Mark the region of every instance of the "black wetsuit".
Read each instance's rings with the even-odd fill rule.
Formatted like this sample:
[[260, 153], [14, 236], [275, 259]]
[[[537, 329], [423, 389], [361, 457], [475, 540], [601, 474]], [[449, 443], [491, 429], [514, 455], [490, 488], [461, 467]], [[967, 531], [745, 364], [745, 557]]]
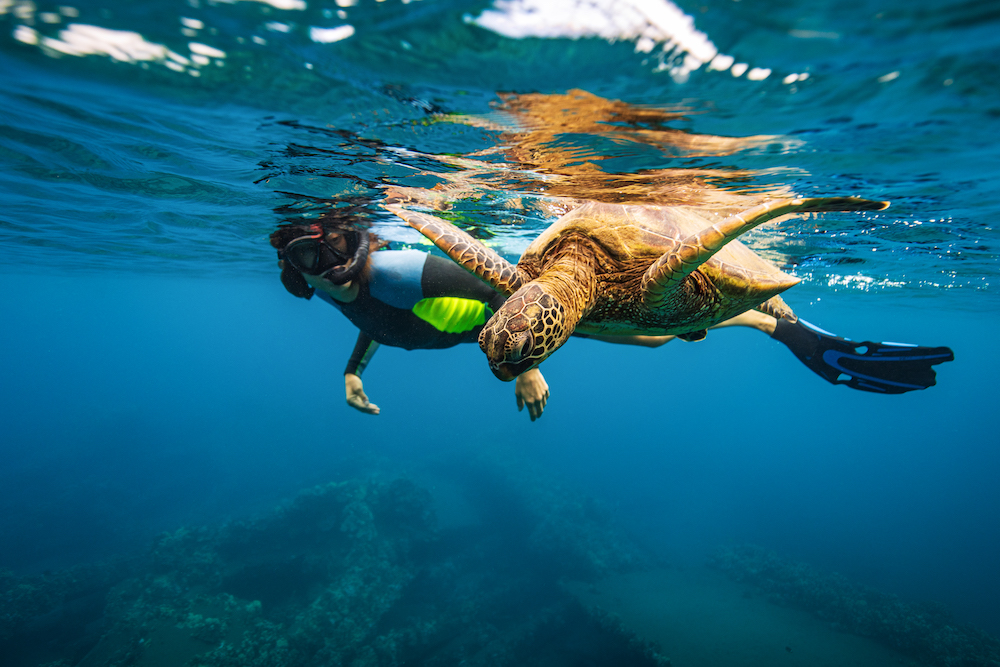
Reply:
[[371, 254], [368, 280], [360, 283], [356, 299], [348, 303], [339, 302], [321, 290], [315, 291], [317, 296], [338, 308], [360, 331], [355, 348], [344, 373], [361, 374], [380, 344], [409, 349], [437, 349], [476, 341], [483, 324], [504, 301], [505, 297], [453, 262], [445, 258], [415, 250], [384, 251]]

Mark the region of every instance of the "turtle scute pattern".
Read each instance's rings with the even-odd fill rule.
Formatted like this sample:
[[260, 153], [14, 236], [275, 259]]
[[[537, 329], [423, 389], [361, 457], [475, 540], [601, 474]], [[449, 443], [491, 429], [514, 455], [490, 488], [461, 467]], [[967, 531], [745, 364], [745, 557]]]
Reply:
[[551, 226], [526, 250], [520, 265], [530, 274], [541, 273], [533, 266], [545, 266], [547, 257], [562, 255], [569, 239], [577, 239], [578, 255], [591, 258], [599, 287], [595, 298], [586, 309], [577, 328], [591, 334], [685, 334], [705, 329], [723, 320], [760, 305], [798, 281], [736, 241], [718, 242], [722, 249], [697, 271], [689, 274], [671, 289], [650, 294], [646, 287], [650, 266], [662, 258], [675, 263], [681, 269], [683, 252], [690, 245], [692, 235], [706, 230], [712, 223], [702, 212], [680, 207], [626, 206], [592, 202], [578, 208]]
[[541, 362], [549, 352], [545, 341], [565, 341], [571, 334], [564, 325], [564, 307], [554, 298], [537, 285], [530, 285], [506, 302], [517, 313], [506, 320], [491, 319], [480, 332], [479, 343], [488, 359], [504, 359], [509, 362], [502, 368], [490, 362], [491, 369], [503, 380], [508, 380]]

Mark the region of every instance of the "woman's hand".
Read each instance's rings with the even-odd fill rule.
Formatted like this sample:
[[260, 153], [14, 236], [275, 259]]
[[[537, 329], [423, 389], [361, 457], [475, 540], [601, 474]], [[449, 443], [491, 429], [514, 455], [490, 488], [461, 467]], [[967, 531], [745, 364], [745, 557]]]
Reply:
[[376, 415], [380, 414], [380, 408], [376, 405], [369, 402], [368, 398], [363, 390], [363, 384], [361, 378], [357, 375], [348, 372], [345, 376], [345, 382], [346, 400], [348, 405], [364, 413]]
[[518, 410], [520, 411], [527, 405], [531, 421], [534, 421], [541, 416], [550, 394], [547, 383], [539, 370], [535, 368], [527, 371], [516, 378], [515, 388]]

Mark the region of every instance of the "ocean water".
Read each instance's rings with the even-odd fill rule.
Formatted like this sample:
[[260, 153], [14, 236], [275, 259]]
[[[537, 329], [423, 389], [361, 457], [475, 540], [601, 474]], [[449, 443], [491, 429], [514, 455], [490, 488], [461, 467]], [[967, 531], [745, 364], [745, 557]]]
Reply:
[[[952, 623], [1000, 637], [1000, 443], [993, 336], [1000, 322], [1000, 149], [1000, 6], [995, 2], [800, 2], [761, 0], [555, 2], [443, 0], [89, 1], [0, 0], [0, 569], [10, 581], [38, 582], [73, 567], [147, 555], [161, 534], [258, 517], [317, 484], [407, 479], [428, 493], [439, 525], [437, 558], [460, 564], [478, 529], [504, 538], [495, 551], [554, 581], [602, 581], [615, 567], [607, 560], [587, 570], [554, 556], [538, 566], [539, 543], [609, 544], [591, 533], [597, 515], [656, 567], [696, 569], [719, 550], [749, 544], [905, 603], [948, 608]], [[358, 206], [392, 247], [429, 248], [413, 230], [377, 205], [388, 187], [409, 188], [513, 260], [542, 229], [580, 200], [730, 206], [771, 196], [848, 195], [891, 201], [884, 212], [789, 219], [748, 233], [747, 244], [803, 280], [783, 297], [804, 319], [849, 338], [950, 346], [956, 361], [938, 366], [936, 387], [887, 397], [826, 384], [775, 342], [752, 330], [714, 330], [704, 342], [647, 349], [574, 339], [542, 366], [552, 394], [541, 420], [517, 412], [512, 386], [495, 380], [475, 344], [432, 352], [381, 348], [363, 378], [379, 416], [363, 415], [344, 405], [341, 373], [357, 331], [331, 307], [285, 293], [267, 236], [282, 222], [314, 219], [346, 204]], [[51, 620], [66, 594], [3, 626], [14, 664], [119, 664], [94, 649], [122, 608], [102, 604], [122, 575], [76, 620]], [[589, 664], [562, 641], [509, 664]], [[450, 664], [440, 641], [410, 634], [412, 664]], [[75, 624], [91, 628], [36, 652], [39, 634]], [[560, 533], [541, 507], [570, 508]], [[647, 624], [633, 611], [617, 611], [644, 640]], [[522, 519], [532, 523], [534, 552], [517, 539]], [[387, 604], [370, 626], [406, 615]], [[472, 650], [467, 664], [495, 664]]]

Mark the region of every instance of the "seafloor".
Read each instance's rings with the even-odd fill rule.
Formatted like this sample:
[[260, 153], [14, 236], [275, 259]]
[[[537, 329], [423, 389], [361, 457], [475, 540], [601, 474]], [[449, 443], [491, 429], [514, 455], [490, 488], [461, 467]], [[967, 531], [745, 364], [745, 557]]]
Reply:
[[618, 526], [611, 511], [594, 501], [502, 466], [481, 463], [437, 480], [363, 477], [316, 486], [260, 517], [212, 526], [189, 526], [159, 536], [145, 553], [33, 576], [0, 575], [0, 651], [6, 667], [216, 666], [563, 665], [875, 666], [880, 665], [1000, 665], [1000, 642], [979, 630], [957, 624], [944, 608], [913, 605], [745, 544], [718, 552], [704, 567], [678, 567], [655, 558]]

